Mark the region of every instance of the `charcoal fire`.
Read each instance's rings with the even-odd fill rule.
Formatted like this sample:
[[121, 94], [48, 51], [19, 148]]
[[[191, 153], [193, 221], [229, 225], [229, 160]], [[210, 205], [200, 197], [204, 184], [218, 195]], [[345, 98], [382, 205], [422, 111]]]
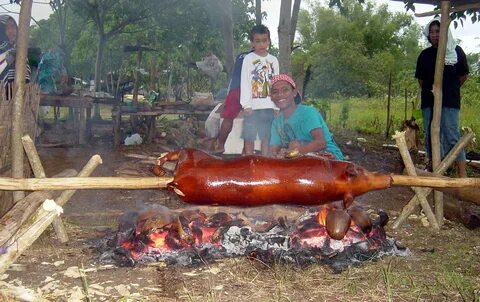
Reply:
[[[386, 254], [405, 256], [409, 254], [409, 249], [399, 249], [394, 241], [387, 237], [383, 228], [389, 219], [385, 212], [380, 211], [372, 223], [369, 213], [358, 207], [352, 208], [349, 213], [323, 206], [307, 210], [293, 221], [283, 217], [267, 222], [245, 216], [242, 212], [238, 213], [220, 212], [208, 215], [199, 210], [188, 210], [177, 213], [164, 208], [149, 210], [142, 213], [128, 213], [122, 218], [117, 232], [107, 239], [107, 245], [102, 247], [101, 263], [114, 263], [120, 266], [131, 266], [153, 262], [163, 262], [169, 265], [191, 266], [211, 262], [218, 258], [244, 256], [267, 263], [292, 263], [302, 266], [318, 263], [329, 264], [335, 272], [339, 272], [349, 266], [368, 260], [376, 259]], [[329, 225], [328, 220], [333, 215], [336, 220], [346, 219], [348, 223], [346, 230]], [[340, 240], [332, 238], [331, 233], [343, 233]], [[335, 230], [329, 232], [328, 227]]]

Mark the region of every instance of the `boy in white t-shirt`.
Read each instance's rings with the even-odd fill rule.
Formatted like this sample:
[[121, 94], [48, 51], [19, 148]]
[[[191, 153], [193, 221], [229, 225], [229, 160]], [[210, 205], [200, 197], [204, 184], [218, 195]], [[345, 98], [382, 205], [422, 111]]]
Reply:
[[261, 141], [261, 151], [262, 155], [267, 156], [269, 152], [270, 131], [276, 107], [270, 98], [270, 81], [273, 76], [279, 74], [279, 64], [276, 57], [268, 53], [270, 42], [270, 33], [267, 27], [263, 25], [256, 25], [250, 30], [249, 37], [253, 51], [244, 57], [241, 74], [240, 93], [240, 102], [244, 111], [244, 118], [242, 136], [244, 140], [244, 151], [245, 155], [249, 155], [254, 154], [254, 142], [257, 136]]

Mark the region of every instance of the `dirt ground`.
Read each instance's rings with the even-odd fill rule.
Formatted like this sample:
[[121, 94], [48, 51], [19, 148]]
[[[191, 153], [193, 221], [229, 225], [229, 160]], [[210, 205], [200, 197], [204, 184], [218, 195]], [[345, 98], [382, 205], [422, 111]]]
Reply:
[[[357, 267], [352, 267], [339, 274], [334, 274], [329, 267], [317, 265], [303, 268], [282, 264], [269, 265], [243, 258], [226, 259], [199, 267], [167, 267], [159, 263], [150, 265], [127, 268], [98, 263], [98, 255], [89, 243], [91, 239], [102, 237], [108, 228], [116, 228], [118, 217], [128, 211], [140, 211], [159, 204], [175, 209], [189, 206], [159, 190], [88, 190], [78, 191], [65, 207], [64, 219], [70, 240], [66, 245], [58, 242], [52, 229], [48, 229], [18, 260], [4, 276], [0, 276], [0, 302], [13, 300], [11, 293], [21, 291], [24, 295], [39, 296], [50, 301], [480, 301], [480, 230], [469, 230], [457, 222], [446, 221], [440, 232], [436, 232], [421, 223], [425, 220], [418, 212], [396, 231], [391, 228], [392, 221], [398, 216], [402, 208], [413, 195], [409, 188], [394, 187], [390, 189], [368, 193], [355, 200], [368, 209], [385, 209], [390, 217], [387, 234], [412, 251], [411, 257], [385, 257], [375, 262], [366, 262]], [[38, 148], [48, 177], [69, 167], [80, 170], [92, 154], [100, 154], [104, 163], [95, 170], [94, 176], [115, 176], [114, 171], [131, 158], [124, 157], [126, 153], [159, 154], [165, 151], [158, 145], [111, 148], [111, 136], [107, 131], [105, 136], [95, 137], [89, 146], [69, 148]], [[340, 146], [349, 159], [373, 171], [401, 173], [402, 168], [398, 152], [382, 149], [383, 138], [366, 137], [366, 143], [357, 144], [358, 133], [335, 133]], [[84, 268], [85, 275], [81, 277], [78, 268]]]

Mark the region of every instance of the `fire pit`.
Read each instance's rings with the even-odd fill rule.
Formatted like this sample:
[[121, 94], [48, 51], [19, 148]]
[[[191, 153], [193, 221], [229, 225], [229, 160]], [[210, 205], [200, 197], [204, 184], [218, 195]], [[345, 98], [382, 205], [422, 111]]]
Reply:
[[336, 272], [340, 272], [351, 265], [356, 265], [364, 261], [374, 260], [386, 255], [406, 256], [410, 254], [409, 249], [398, 247], [394, 240], [386, 236], [384, 227], [388, 220], [387, 214], [382, 211], [371, 215], [375, 216], [371, 225], [367, 230], [358, 226], [353, 219], [343, 239], [335, 240], [327, 234], [326, 217], [331, 209], [324, 206], [308, 209], [293, 220], [283, 216], [271, 221], [248, 217], [243, 212], [237, 213], [220, 212], [208, 215], [200, 210], [187, 210], [177, 213], [164, 208], [158, 208], [140, 213], [128, 213], [121, 218], [118, 230], [108, 235], [97, 247], [101, 251], [100, 261], [104, 263], [113, 263], [120, 266], [130, 266], [154, 262], [162, 262], [168, 265], [193, 266], [208, 263], [220, 258], [242, 256], [268, 263], [293, 263], [300, 266], [315, 264], [327, 264]]

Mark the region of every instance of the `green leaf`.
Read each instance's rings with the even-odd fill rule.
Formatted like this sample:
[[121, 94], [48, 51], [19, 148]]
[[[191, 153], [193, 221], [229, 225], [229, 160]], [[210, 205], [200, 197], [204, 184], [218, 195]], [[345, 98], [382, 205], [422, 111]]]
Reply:
[[414, 117], [416, 121], [422, 120], [423, 118], [422, 112], [421, 109], [415, 109], [417, 110], [413, 110], [412, 115], [413, 119]]

